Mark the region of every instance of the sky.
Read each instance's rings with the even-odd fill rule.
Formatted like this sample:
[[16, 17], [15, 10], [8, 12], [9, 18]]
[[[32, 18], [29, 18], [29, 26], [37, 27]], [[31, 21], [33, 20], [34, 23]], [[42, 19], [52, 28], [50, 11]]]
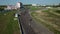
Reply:
[[46, 5], [58, 4], [60, 3], [60, 0], [0, 0], [0, 5], [14, 5], [18, 2], [22, 2], [24, 4], [35, 4]]

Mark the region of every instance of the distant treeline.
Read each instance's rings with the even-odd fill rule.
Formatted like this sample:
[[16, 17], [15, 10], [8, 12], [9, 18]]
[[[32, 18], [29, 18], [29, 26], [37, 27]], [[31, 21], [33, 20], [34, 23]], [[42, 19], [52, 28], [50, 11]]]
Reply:
[[46, 5], [46, 7], [50, 6], [51, 7], [60, 7], [60, 5]]
[[0, 5], [0, 11], [4, 10], [4, 8], [8, 7], [5, 5]]
[[[59, 5], [48, 5], [44, 6], [40, 5], [40, 7], [60, 7], [60, 3]], [[23, 5], [26, 6], [32, 6], [32, 4], [25, 4], [27, 5]]]
[[32, 4], [25, 4], [27, 5], [23, 5], [26, 6], [32, 6]]

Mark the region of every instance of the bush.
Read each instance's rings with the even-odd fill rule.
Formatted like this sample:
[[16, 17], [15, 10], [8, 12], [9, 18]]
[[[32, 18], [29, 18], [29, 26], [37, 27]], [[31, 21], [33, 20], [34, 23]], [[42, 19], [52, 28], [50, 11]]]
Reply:
[[59, 10], [54, 11], [60, 14], [60, 10]]
[[4, 9], [5, 8], [0, 8], [0, 11], [3, 11]]

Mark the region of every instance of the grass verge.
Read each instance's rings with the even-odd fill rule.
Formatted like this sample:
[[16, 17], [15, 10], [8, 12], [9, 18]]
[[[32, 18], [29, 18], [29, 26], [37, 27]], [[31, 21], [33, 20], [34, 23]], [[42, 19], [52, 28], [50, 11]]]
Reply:
[[0, 34], [20, 34], [20, 29], [19, 28], [18, 21], [13, 19], [16, 17], [14, 17], [14, 13], [17, 11], [8, 11], [10, 12], [0, 13]]

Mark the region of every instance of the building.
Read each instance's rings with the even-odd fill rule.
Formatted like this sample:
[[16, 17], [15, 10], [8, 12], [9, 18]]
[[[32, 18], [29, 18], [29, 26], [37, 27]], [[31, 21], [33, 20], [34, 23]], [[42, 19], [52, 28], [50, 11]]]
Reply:
[[32, 4], [32, 6], [37, 6], [37, 4]]
[[17, 3], [16, 4], [16, 8], [20, 8], [20, 2], [19, 2]]
[[22, 3], [21, 2], [17, 2], [16, 5], [7, 5], [7, 8], [3, 8], [6, 10], [11, 10], [20, 8], [22, 5]]
[[32, 4], [32, 6], [41, 6], [38, 4]]
[[16, 6], [12, 5], [7, 5], [7, 9], [6, 7], [5, 10], [10, 10], [17, 9]]
[[16, 7], [17, 9], [23, 7], [23, 4], [20, 2], [19, 1], [16, 5]]

